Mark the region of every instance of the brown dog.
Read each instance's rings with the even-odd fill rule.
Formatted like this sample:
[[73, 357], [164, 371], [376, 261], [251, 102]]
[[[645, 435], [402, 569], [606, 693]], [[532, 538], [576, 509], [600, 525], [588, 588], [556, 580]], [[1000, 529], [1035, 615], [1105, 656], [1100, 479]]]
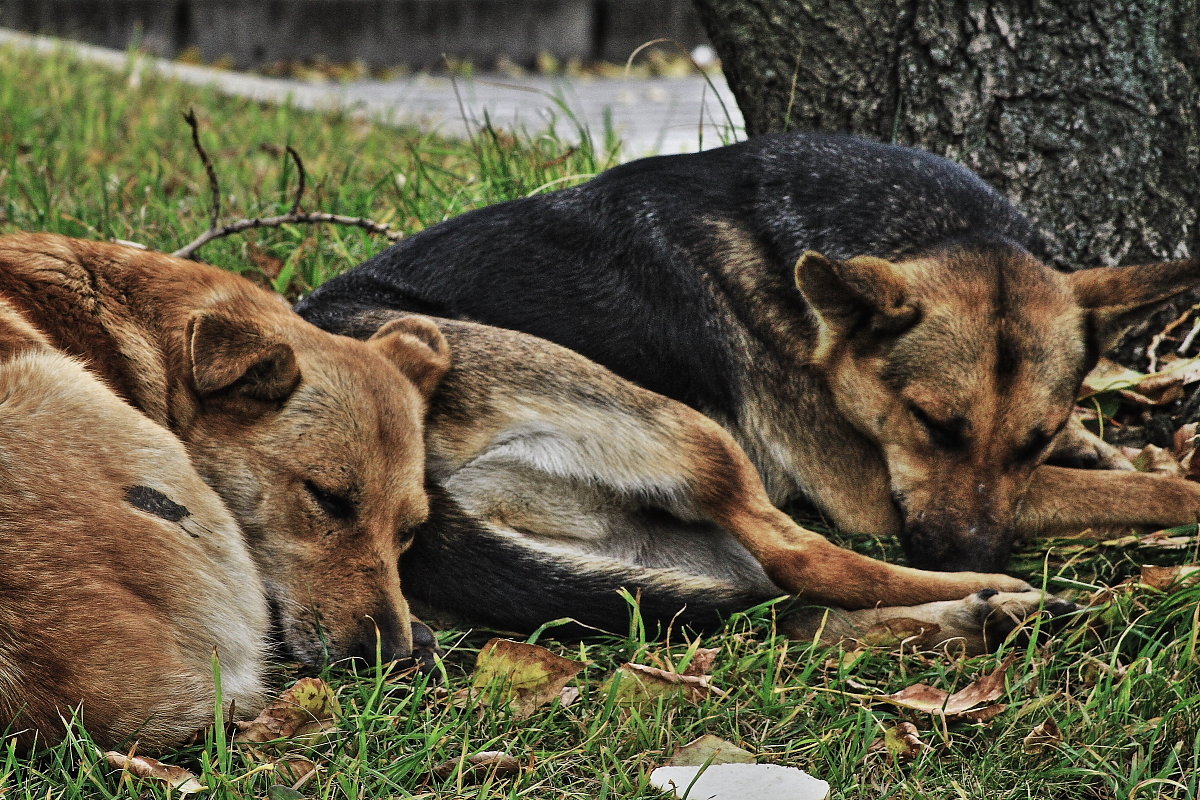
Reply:
[[429, 514], [421, 430], [427, 398], [448, 365], [448, 348], [434, 325], [417, 318], [390, 324], [365, 343], [328, 334], [300, 320], [278, 298], [223, 270], [132, 248], [45, 235], [0, 237], [0, 540], [0, 726], [54, 739], [77, 706], [94, 738], [110, 746], [134, 736], [150, 749], [183, 739], [213, 714], [211, 652], [220, 654], [225, 694], [243, 713], [255, 707], [269, 608], [283, 643], [300, 660], [410, 657], [414, 639], [396, 565], [413, 531]]

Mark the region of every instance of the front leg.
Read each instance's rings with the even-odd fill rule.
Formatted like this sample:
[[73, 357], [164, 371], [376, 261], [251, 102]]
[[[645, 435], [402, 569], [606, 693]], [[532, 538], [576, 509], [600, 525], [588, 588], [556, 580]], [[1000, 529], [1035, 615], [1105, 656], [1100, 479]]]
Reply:
[[1017, 628], [1023, 625], [1035, 614], [1043, 610], [1055, 618], [1076, 610], [1073, 604], [1039, 592], [1001, 593], [986, 589], [957, 600], [940, 601], [911, 606], [874, 608], [853, 611], [807, 607], [790, 609], [780, 618], [780, 630], [790, 638], [802, 640], [817, 640], [826, 645], [869, 643], [875, 636], [898, 632], [911, 639], [912, 646], [922, 649], [944, 649], [971, 655], [992, 651]]
[[1068, 423], [1053, 442], [1047, 463], [1055, 466], [1086, 469], [1133, 470], [1133, 465], [1118, 448], [1106, 442], [1100, 437], [1087, 429], [1080, 418], [1073, 414]]
[[802, 528], [771, 504], [758, 474], [743, 451], [715, 424], [705, 418], [692, 417], [686, 421], [690, 434], [682, 442], [681, 454], [689, 477], [691, 493], [702, 512], [733, 535], [760, 562], [769, 577], [783, 589], [817, 603], [848, 609], [859, 609], [880, 606], [908, 606], [935, 601], [954, 600], [980, 590], [991, 589], [1007, 592], [1022, 592], [1030, 588], [1026, 582], [1005, 575], [968, 572], [934, 572], [893, 565], [839, 547], [817, 533]]
[[1018, 516], [1018, 525], [1022, 534], [1058, 535], [1075, 534], [1090, 528], [1097, 536], [1106, 536], [1117, 530], [1133, 528], [1162, 528], [1198, 522], [1200, 518], [1200, 484], [1179, 478], [1138, 472], [1075, 469], [1045, 465], [1036, 470]]

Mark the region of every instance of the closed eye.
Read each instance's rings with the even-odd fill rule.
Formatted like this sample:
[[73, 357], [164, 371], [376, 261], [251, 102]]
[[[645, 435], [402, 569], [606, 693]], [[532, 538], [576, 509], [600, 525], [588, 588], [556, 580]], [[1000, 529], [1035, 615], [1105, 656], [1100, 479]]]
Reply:
[[332, 518], [340, 520], [347, 520], [353, 518], [355, 514], [355, 505], [353, 500], [346, 495], [330, 490], [325, 489], [310, 480], [306, 480], [304, 484], [305, 488], [320, 508]]
[[915, 404], [909, 404], [909, 411], [925, 430], [931, 441], [936, 447], [946, 450], [961, 450], [965, 448], [967, 441], [966, 432], [970, 424], [966, 418], [956, 415], [945, 421], [936, 419]]

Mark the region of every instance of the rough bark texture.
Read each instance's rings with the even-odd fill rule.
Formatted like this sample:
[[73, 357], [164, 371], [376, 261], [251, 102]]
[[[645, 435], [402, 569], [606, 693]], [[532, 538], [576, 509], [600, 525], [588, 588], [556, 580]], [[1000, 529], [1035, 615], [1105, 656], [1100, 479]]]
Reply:
[[926, 148], [968, 165], [1007, 194], [1039, 224], [1052, 260], [1065, 267], [1077, 267], [1184, 256], [1198, 249], [1197, 212], [1200, 207], [1200, 0], [1122, 0], [1110, 3], [1053, 0], [694, 0], [722, 62], [751, 134], [788, 129], [844, 131]]

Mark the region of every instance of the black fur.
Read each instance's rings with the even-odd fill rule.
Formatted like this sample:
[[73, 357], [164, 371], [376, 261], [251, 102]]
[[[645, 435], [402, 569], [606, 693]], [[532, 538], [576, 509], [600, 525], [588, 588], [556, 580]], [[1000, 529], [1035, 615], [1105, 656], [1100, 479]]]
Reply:
[[578, 187], [480, 209], [427, 229], [319, 288], [296, 307], [301, 314], [322, 327], [337, 328], [339, 320], [368, 308], [395, 308], [471, 320], [528, 332], [567, 346], [647, 388], [682, 401], [717, 418], [736, 419], [746, 363], [738, 357], [730, 329], [739, 325], [712, 286], [725, 281], [715, 260], [713, 220], [724, 220], [751, 234], [768, 263], [773, 290], [794, 293], [798, 319], [804, 316], [802, 299], [792, 288], [791, 272], [799, 255], [811, 248], [838, 260], [866, 254], [895, 259], [964, 237], [1000, 239], [1037, 251], [1032, 226], [1011, 204], [969, 170], [930, 153], [850, 137], [812, 134], [779, 134], [697, 154], [648, 158], [619, 166]]

